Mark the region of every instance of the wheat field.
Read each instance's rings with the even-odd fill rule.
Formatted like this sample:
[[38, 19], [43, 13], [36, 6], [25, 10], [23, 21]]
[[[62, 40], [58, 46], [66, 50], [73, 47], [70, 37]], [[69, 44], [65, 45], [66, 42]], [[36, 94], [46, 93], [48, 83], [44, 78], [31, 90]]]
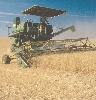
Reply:
[[[8, 54], [12, 56], [12, 54], [8, 52], [8, 50], [10, 46], [10, 39], [8, 38], [0, 38], [0, 56], [1, 54], [0, 61], [0, 100], [96, 100], [96, 51], [77, 52], [75, 53], [68, 53], [54, 54], [44, 55], [32, 58], [33, 63], [31, 68], [23, 68], [18, 65], [16, 61], [16, 59], [12, 60], [10, 64], [2, 64], [1, 59], [2, 61], [2, 55], [7, 53]], [[93, 42], [96, 43], [96, 41], [94, 38]]]

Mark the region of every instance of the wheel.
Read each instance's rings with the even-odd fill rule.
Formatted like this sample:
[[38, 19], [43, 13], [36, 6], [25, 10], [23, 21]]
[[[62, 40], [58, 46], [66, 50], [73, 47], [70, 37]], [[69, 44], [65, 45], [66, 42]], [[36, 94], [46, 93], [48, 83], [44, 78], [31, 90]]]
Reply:
[[11, 58], [10, 59], [9, 55], [6, 54], [2, 56], [2, 63], [5, 64], [10, 64]]

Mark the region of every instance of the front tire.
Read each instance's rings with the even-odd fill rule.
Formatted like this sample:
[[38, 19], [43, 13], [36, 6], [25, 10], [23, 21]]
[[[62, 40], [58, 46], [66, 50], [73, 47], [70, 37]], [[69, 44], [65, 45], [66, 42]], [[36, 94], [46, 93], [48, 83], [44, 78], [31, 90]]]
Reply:
[[10, 59], [9, 55], [5, 54], [2, 56], [2, 64], [10, 64], [11, 58]]

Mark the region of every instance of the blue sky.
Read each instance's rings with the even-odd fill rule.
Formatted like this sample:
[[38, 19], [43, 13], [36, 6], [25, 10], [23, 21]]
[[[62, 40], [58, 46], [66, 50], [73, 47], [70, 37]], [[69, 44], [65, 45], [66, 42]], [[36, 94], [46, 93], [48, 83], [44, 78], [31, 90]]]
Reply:
[[[59, 17], [54, 18], [53, 20], [49, 19], [50, 23], [53, 25], [54, 29], [55, 32], [58, 27], [62, 27], [63, 28], [68, 26], [73, 25], [76, 27], [76, 31], [77, 32], [73, 33], [69, 31], [62, 34], [60, 34], [62, 35], [56, 38], [58, 39], [62, 37], [65, 38], [85, 37], [96, 38], [96, 0], [0, 0], [0, 36], [4, 36], [7, 37], [7, 30], [6, 25], [12, 26], [13, 17], [14, 19], [16, 16], [20, 16], [21, 20], [21, 21], [28, 19], [26, 18], [30, 18], [30, 16], [26, 16], [26, 17], [24, 20], [24, 15], [20, 15], [20, 12], [27, 9], [28, 8], [34, 5], [37, 5], [47, 7], [59, 9], [64, 10], [68, 10], [68, 13], [63, 15]], [[37, 18], [32, 16], [31, 16], [34, 21], [34, 22], [39, 20], [39, 19], [37, 20], [38, 16]]]

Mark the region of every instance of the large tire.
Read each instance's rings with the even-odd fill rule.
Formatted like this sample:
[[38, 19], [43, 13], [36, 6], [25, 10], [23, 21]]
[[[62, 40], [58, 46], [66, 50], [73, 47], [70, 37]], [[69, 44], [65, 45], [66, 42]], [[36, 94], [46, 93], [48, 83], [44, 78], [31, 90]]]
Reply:
[[11, 58], [10, 59], [9, 55], [6, 54], [2, 56], [2, 63], [5, 64], [10, 64]]

